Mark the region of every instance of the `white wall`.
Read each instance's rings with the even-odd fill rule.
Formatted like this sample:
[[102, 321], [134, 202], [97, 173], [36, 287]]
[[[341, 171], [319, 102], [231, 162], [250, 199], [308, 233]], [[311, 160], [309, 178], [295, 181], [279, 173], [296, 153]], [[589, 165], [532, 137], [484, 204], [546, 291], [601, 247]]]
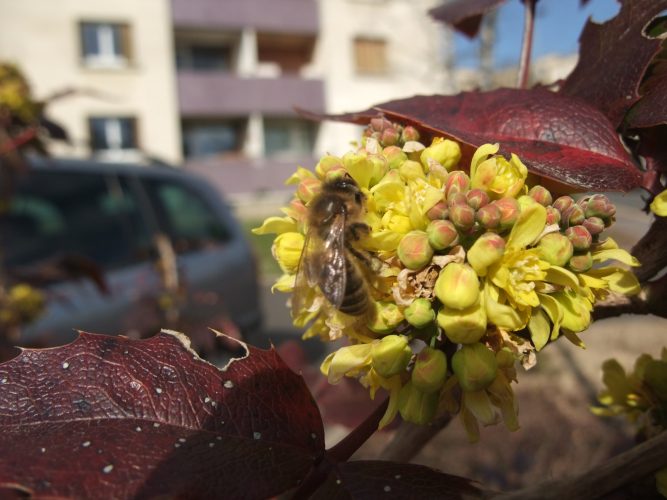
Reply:
[[[48, 107], [48, 115], [66, 127], [74, 143], [72, 148], [60, 149], [55, 152], [81, 156], [89, 155], [87, 118], [92, 115], [134, 115], [137, 119], [139, 145], [143, 152], [171, 162], [178, 162], [181, 158], [181, 143], [174, 73], [173, 33], [168, 0], [0, 0], [0, 60], [16, 62], [30, 80], [36, 98], [43, 98], [66, 88], [94, 91], [104, 97], [95, 97], [78, 95], [59, 101]], [[81, 20], [129, 23], [133, 59], [129, 67], [117, 70], [90, 69], [82, 66], [79, 27]]]

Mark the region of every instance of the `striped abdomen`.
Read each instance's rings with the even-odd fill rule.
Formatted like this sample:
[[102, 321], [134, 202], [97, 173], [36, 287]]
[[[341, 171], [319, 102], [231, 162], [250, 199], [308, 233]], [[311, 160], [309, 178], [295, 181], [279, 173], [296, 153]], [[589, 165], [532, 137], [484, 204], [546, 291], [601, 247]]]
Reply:
[[364, 280], [356, 266], [352, 261], [351, 257], [348, 255], [345, 262], [346, 282], [345, 290], [343, 300], [339, 308], [340, 311], [346, 314], [354, 316], [359, 316], [365, 314], [368, 308], [370, 302], [367, 288]]

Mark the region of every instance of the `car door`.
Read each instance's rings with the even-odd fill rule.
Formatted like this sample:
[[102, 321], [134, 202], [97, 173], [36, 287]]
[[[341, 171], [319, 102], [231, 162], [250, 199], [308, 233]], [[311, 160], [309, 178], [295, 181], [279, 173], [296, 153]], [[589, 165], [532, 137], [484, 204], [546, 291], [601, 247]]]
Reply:
[[96, 171], [92, 165], [90, 173], [84, 170], [35, 169], [19, 182], [9, 212], [0, 217], [0, 234], [7, 249], [4, 262], [8, 275], [18, 281], [30, 278], [31, 271], [43, 287], [47, 298], [47, 308], [38, 320], [24, 328], [20, 345], [53, 345], [72, 340], [77, 329], [100, 333], [139, 335], [159, 329], [159, 319], [150, 303], [141, 314], [143, 297], [154, 295], [159, 281], [153, 265], [152, 231], [147, 221], [141, 201], [127, 179], [111, 173]]

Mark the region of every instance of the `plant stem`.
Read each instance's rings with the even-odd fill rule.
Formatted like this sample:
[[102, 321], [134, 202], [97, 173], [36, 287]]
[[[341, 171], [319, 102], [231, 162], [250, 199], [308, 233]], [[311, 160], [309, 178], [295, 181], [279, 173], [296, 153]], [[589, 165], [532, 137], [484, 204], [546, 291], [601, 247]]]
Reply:
[[434, 437], [444, 428], [450, 423], [452, 417], [448, 413], [433, 422], [429, 425], [422, 426], [404, 422], [398, 430], [392, 440], [386, 447], [381, 454], [379, 458], [383, 460], [402, 462], [408, 462]]
[[327, 454], [330, 459], [336, 462], [343, 462], [348, 460], [368, 439], [378, 429], [378, 425], [387, 408], [389, 401], [387, 397], [384, 402], [379, 405], [364, 421], [349, 434], [338, 443], [328, 450]]
[[530, 74], [530, 63], [534, 28], [535, 12], [535, 7], [537, 0], [523, 0], [525, 8], [524, 28], [523, 39], [518, 72], [517, 86], [522, 89], [527, 88]]

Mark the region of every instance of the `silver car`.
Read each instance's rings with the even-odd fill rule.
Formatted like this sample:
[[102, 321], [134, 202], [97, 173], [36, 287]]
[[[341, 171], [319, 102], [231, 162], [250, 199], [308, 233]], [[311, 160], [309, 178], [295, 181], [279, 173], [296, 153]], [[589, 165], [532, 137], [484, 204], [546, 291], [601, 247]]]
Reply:
[[35, 159], [29, 172], [19, 176], [14, 186], [10, 210], [0, 215], [0, 238], [6, 275], [15, 281], [25, 279], [41, 281], [47, 296], [47, 309], [37, 320], [22, 329], [18, 345], [49, 346], [73, 340], [77, 329], [106, 334], [123, 334], [140, 337], [154, 333], [164, 326], [185, 330], [200, 348], [213, 347], [213, 335], [206, 329], [210, 326], [233, 334], [240, 332], [250, 337], [259, 331], [261, 319], [255, 258], [240, 226], [219, 194], [204, 181], [190, 174], [164, 166], [136, 166], [77, 160]]

